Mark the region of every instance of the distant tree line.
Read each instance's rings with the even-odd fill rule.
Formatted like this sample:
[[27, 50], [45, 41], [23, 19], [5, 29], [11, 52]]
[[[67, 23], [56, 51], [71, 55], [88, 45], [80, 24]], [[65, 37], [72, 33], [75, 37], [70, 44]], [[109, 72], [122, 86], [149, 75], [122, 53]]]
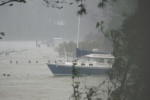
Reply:
[[[90, 33], [88, 34], [87, 34], [83, 40], [84, 41], [79, 42], [79, 49], [84, 50], [92, 51], [93, 49], [97, 49], [98, 51], [105, 52], [111, 52], [111, 47], [112, 49], [111, 43], [106, 43], [105, 38], [102, 34], [98, 33], [96, 34]], [[74, 41], [70, 41], [68, 42], [64, 42], [62, 43], [57, 47], [55, 49], [59, 54], [60, 56], [64, 56], [66, 52], [66, 56], [75, 56], [77, 45]]]
[[64, 41], [63, 43], [59, 44], [59, 46], [54, 49], [58, 52], [59, 56], [75, 56], [76, 44], [74, 41], [70, 41], [68, 42]]

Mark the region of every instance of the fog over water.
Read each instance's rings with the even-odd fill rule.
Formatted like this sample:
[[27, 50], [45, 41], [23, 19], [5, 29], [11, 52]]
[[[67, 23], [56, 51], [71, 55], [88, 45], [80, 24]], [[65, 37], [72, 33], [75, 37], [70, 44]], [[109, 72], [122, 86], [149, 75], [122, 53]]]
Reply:
[[[0, 100], [62, 100], [69, 100], [69, 99], [73, 92], [72, 85], [72, 81], [71, 76], [67, 77], [54, 77], [52, 73], [48, 68], [47, 63], [49, 59], [52, 60], [59, 59], [58, 53], [52, 47], [48, 47], [42, 44], [40, 48], [36, 47], [35, 40], [49, 40], [52, 38], [58, 38], [60, 37], [69, 40], [76, 40], [78, 28], [78, 18], [77, 14], [78, 6], [75, 2], [71, 6], [66, 4], [62, 5], [65, 6], [61, 10], [51, 7], [47, 7], [43, 0], [26, 0], [27, 2], [26, 4], [22, 3], [13, 3], [13, 6], [3, 5], [5, 6], [0, 6], [0, 32], [5, 32], [5, 36], [0, 41]], [[104, 30], [115, 29], [121, 28], [122, 22], [125, 17], [121, 14], [126, 14], [128, 16], [134, 13], [138, 7], [137, 0], [120, 0], [115, 4], [111, 4], [104, 9], [97, 8], [97, 4], [100, 0], [86, 0], [86, 1], [87, 15], [81, 17], [80, 32], [79, 40], [81, 41], [87, 34], [91, 33], [96, 33], [103, 34], [96, 29], [96, 25], [97, 21], [104, 21]], [[78, 80], [81, 82], [81, 87], [87, 84], [87, 86], [97, 86], [102, 83], [102, 81], [106, 79], [106, 77], [98, 77], [90, 76], [88, 77], [82, 77]], [[102, 97], [107, 99], [107, 95], [103, 94]], [[104, 85], [105, 90], [107, 85]], [[126, 4], [130, 1], [130, 4]], [[25, 40], [31, 40], [29, 41], [23, 41]], [[31, 63], [28, 63], [30, 59]], [[120, 9], [116, 8], [119, 7]], [[68, 0], [66, 1], [72, 1]]]
[[[21, 3], [14, 3], [14, 5], [10, 7], [11, 6], [5, 5], [0, 7], [0, 15], [1, 13], [0, 20], [0, 30], [1, 32], [5, 32], [6, 36], [2, 39], [5, 40], [48, 40], [55, 37], [61, 37], [70, 40], [76, 40], [77, 32], [77, 26], [78, 18], [77, 14], [78, 6], [76, 2], [72, 5], [63, 4], [64, 8], [60, 10], [55, 8], [49, 7], [47, 7], [43, 0], [27, 0], [27, 4]], [[129, 6], [122, 6], [127, 4], [129, 0], [123, 1], [125, 0], [120, 0], [121, 2], [112, 6], [106, 7], [104, 10], [96, 7], [99, 0], [93, 0], [96, 1], [90, 0], [86, 0], [87, 15], [81, 17], [80, 34], [80, 41], [84, 38], [86, 34], [92, 33], [96, 33], [99, 31], [95, 28], [97, 20], [98, 21], [102, 21], [103, 20], [105, 24], [105, 30], [115, 28], [119, 28], [121, 24], [123, 19], [120, 15], [122, 13], [133, 13], [137, 5], [135, 0], [131, 1]], [[115, 8], [112, 9], [113, 6], [117, 7], [117, 6], [122, 8], [120, 9], [115, 10]], [[113, 25], [112, 22], [116, 22]]]
[[[0, 55], [0, 100], [71, 100], [69, 99], [73, 93], [72, 84], [72, 80], [71, 76], [69, 76], [55, 77], [49, 69], [46, 63], [47, 63], [50, 58], [51, 62], [53, 60], [59, 58], [57, 52], [53, 50], [53, 48], [43, 45], [39, 48], [35, 46], [35, 41], [26, 42], [24, 41], [1, 41], [0, 44]], [[86, 83], [87, 87], [89, 86], [96, 85], [96, 86], [106, 79], [106, 77], [96, 77], [91, 76], [87, 77], [82, 77], [78, 79], [81, 83], [81, 89]], [[107, 95], [102, 95], [102, 97], [107, 97]], [[7, 54], [6, 56], [6, 52], [8, 52]], [[29, 60], [31, 61], [29, 64]], [[35, 62], [38, 61], [38, 63]]]

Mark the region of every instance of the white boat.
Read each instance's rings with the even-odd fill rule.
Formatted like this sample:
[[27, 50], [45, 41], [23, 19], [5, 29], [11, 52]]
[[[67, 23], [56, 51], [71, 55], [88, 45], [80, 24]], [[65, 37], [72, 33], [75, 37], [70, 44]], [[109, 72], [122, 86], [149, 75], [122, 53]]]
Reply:
[[[77, 69], [78, 75], [106, 75], [106, 72], [110, 70], [112, 67], [113, 62], [114, 58], [114, 56], [109, 53], [97, 52], [87, 51], [83, 50], [79, 50], [78, 47], [79, 34], [80, 22], [80, 15], [78, 18], [78, 26], [77, 43], [76, 55], [77, 59], [78, 58], [76, 63], [75, 67], [76, 71]], [[68, 62], [62, 63], [64, 62], [58, 63], [58, 61], [55, 61], [55, 63], [49, 63], [47, 64], [49, 68], [53, 74], [54, 75], [56, 76], [61, 75], [72, 75], [73, 73], [74, 68], [73, 63], [75, 62]], [[80, 56], [84, 56], [80, 58], [82, 58], [83, 59], [79, 59], [78, 57]]]
[[73, 69], [73, 65], [75, 62], [75, 68], [77, 71], [79, 76], [80, 75], [108, 75], [106, 74], [112, 67], [112, 65], [114, 61], [114, 56], [110, 54], [100, 54], [92, 53], [94, 54], [90, 54], [80, 57], [82, 58], [78, 58], [76, 62], [72, 61], [74, 62], [60, 62], [56, 61], [55, 63], [49, 63], [47, 64], [49, 68], [53, 74], [54, 76], [67, 75], [72, 75]]

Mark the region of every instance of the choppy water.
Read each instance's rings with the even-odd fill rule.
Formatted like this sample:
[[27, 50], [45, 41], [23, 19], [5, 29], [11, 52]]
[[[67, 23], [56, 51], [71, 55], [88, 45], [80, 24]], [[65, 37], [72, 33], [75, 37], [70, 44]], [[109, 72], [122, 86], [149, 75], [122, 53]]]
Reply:
[[[35, 43], [33, 42], [19, 42], [13, 41], [15, 42], [8, 41], [10, 42], [0, 42], [0, 100], [69, 100], [70, 97], [73, 92], [72, 85], [72, 80], [71, 76], [56, 77], [52, 75], [51, 71], [48, 68], [46, 64], [48, 59], [52, 59], [56, 57], [57, 57], [57, 53], [51, 48], [44, 46], [40, 48], [35, 47]], [[77, 80], [81, 82], [80, 88], [83, 89], [86, 83], [87, 87], [93, 86], [97, 86], [107, 77], [93, 76], [89, 76], [87, 77], [81, 77]], [[103, 95], [104, 99], [107, 96]], [[5, 52], [9, 52], [11, 53], [7, 54]], [[11, 52], [9, 51], [14, 51], [16, 52]], [[29, 60], [31, 61], [29, 64]], [[38, 63], [35, 62], [38, 61]]]

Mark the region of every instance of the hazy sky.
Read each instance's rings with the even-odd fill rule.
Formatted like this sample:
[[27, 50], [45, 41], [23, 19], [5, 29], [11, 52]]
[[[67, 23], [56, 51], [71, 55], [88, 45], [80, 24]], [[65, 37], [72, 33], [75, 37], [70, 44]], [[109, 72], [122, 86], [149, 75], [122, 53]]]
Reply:
[[[60, 10], [55, 8], [47, 7], [43, 1], [44, 0], [27, 0], [27, 4], [18, 3], [14, 3], [14, 6], [9, 7], [8, 5], [2, 6], [0, 8], [0, 30], [1, 32], [5, 32], [6, 36], [2, 39], [5, 40], [48, 40], [54, 37], [59, 37], [66, 38], [70, 40], [76, 40], [77, 32], [77, 25], [78, 20], [77, 11], [78, 8], [76, 3], [72, 6], [64, 4], [64, 8]], [[96, 1], [90, 0], [86, 0], [87, 14], [86, 16], [81, 17], [80, 34], [80, 41], [86, 34], [91, 33], [95, 33], [99, 31], [95, 28], [95, 26], [97, 21], [104, 20], [106, 24], [109, 24], [110, 18], [110, 16], [106, 17], [106, 15], [103, 11], [102, 9], [97, 8], [97, 2], [100, 0], [93, 0]], [[136, 0], [131, 0], [134, 1]]]

